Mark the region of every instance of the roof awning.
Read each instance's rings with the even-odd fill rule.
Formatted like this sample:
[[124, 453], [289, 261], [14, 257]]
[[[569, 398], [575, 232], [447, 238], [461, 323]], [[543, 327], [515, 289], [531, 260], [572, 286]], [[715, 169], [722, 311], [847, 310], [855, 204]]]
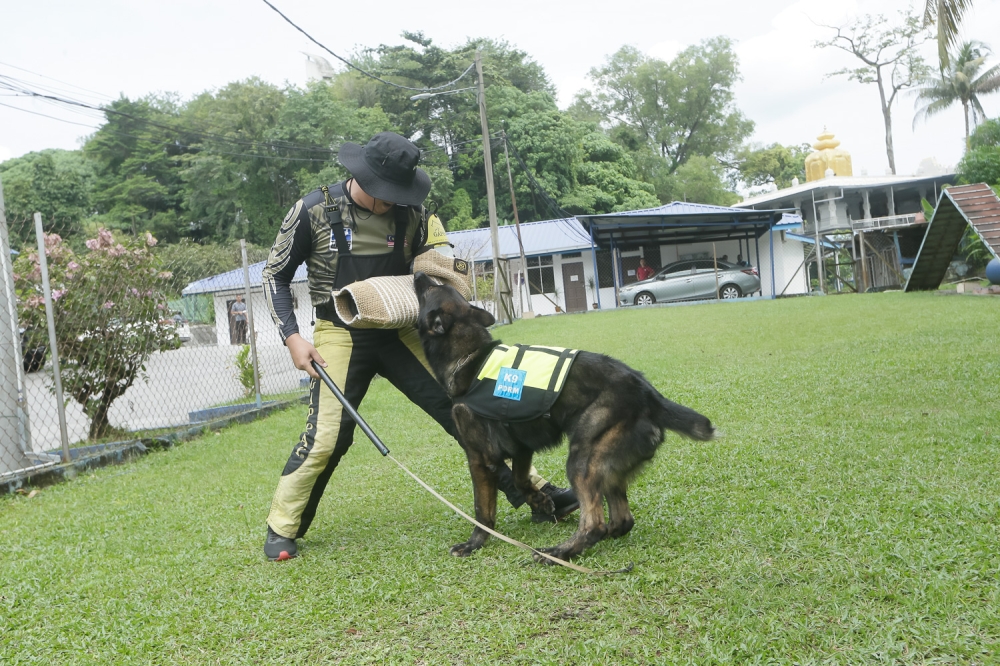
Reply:
[[648, 244], [671, 245], [753, 238], [758, 238], [777, 225], [802, 223], [793, 209], [764, 210], [742, 209], [681, 202], [674, 202], [652, 209], [576, 217], [593, 236], [595, 243], [600, 247], [631, 247]]

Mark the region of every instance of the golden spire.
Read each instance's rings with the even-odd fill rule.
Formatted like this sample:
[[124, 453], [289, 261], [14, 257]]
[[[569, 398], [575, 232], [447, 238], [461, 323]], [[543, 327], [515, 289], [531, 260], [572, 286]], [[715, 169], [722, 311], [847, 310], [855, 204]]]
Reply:
[[827, 170], [832, 169], [835, 176], [848, 176], [853, 175], [852, 169], [851, 156], [846, 150], [838, 148], [840, 141], [835, 139], [833, 133], [824, 128], [823, 132], [817, 138], [817, 142], [813, 144], [814, 152], [807, 156], [805, 160], [806, 180], [811, 181], [820, 180], [826, 177]]

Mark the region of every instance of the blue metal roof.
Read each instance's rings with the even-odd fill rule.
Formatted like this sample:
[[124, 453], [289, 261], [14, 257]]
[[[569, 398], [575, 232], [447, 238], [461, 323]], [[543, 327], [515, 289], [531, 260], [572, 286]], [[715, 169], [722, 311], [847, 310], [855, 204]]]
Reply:
[[[525, 256], [536, 256], [588, 250], [591, 248], [591, 237], [574, 217], [520, 224], [520, 227]], [[454, 255], [468, 260], [489, 261], [493, 258], [490, 228], [475, 229], [448, 233], [449, 240], [454, 246]], [[509, 259], [519, 257], [519, 249], [515, 225], [506, 225], [498, 228], [499, 251], [502, 258]]]
[[[584, 250], [591, 247], [590, 236], [575, 218], [569, 218], [520, 224], [525, 256], [537, 256]], [[454, 246], [455, 256], [476, 261], [492, 261], [492, 246], [489, 228], [448, 232], [448, 238]], [[244, 285], [242, 267], [234, 270], [189, 283], [182, 291], [182, 295], [221, 292], [242, 289]], [[501, 257], [508, 259], [520, 256], [514, 224], [498, 227], [498, 235]], [[264, 261], [249, 265], [250, 286], [257, 289], [261, 286]], [[307, 267], [303, 264], [298, 267], [292, 283], [307, 281]]]
[[[220, 292], [240, 289], [244, 288], [243, 268], [239, 268], [234, 270], [189, 283], [182, 291], [182, 295], [188, 295]], [[262, 261], [248, 266], [251, 289], [261, 286], [263, 269], [266, 262]], [[292, 282], [302, 282], [307, 279], [306, 264], [301, 264], [295, 272]]]

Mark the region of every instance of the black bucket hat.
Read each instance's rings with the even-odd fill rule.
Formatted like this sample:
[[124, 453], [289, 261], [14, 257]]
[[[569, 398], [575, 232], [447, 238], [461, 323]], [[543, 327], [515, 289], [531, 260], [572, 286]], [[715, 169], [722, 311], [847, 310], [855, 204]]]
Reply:
[[342, 143], [338, 156], [340, 163], [347, 168], [365, 193], [377, 199], [398, 204], [421, 205], [431, 188], [430, 178], [418, 165], [420, 158], [420, 151], [412, 142], [394, 132], [383, 132], [376, 135], [364, 146], [349, 142]]

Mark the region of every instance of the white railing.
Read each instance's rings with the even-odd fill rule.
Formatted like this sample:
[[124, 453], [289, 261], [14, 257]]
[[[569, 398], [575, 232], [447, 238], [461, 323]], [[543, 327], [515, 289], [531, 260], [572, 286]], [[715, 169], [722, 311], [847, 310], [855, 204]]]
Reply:
[[925, 223], [924, 215], [922, 214], [913, 214], [890, 216], [857, 220], [851, 220], [852, 230], [882, 229], [914, 226], [912, 225]]

